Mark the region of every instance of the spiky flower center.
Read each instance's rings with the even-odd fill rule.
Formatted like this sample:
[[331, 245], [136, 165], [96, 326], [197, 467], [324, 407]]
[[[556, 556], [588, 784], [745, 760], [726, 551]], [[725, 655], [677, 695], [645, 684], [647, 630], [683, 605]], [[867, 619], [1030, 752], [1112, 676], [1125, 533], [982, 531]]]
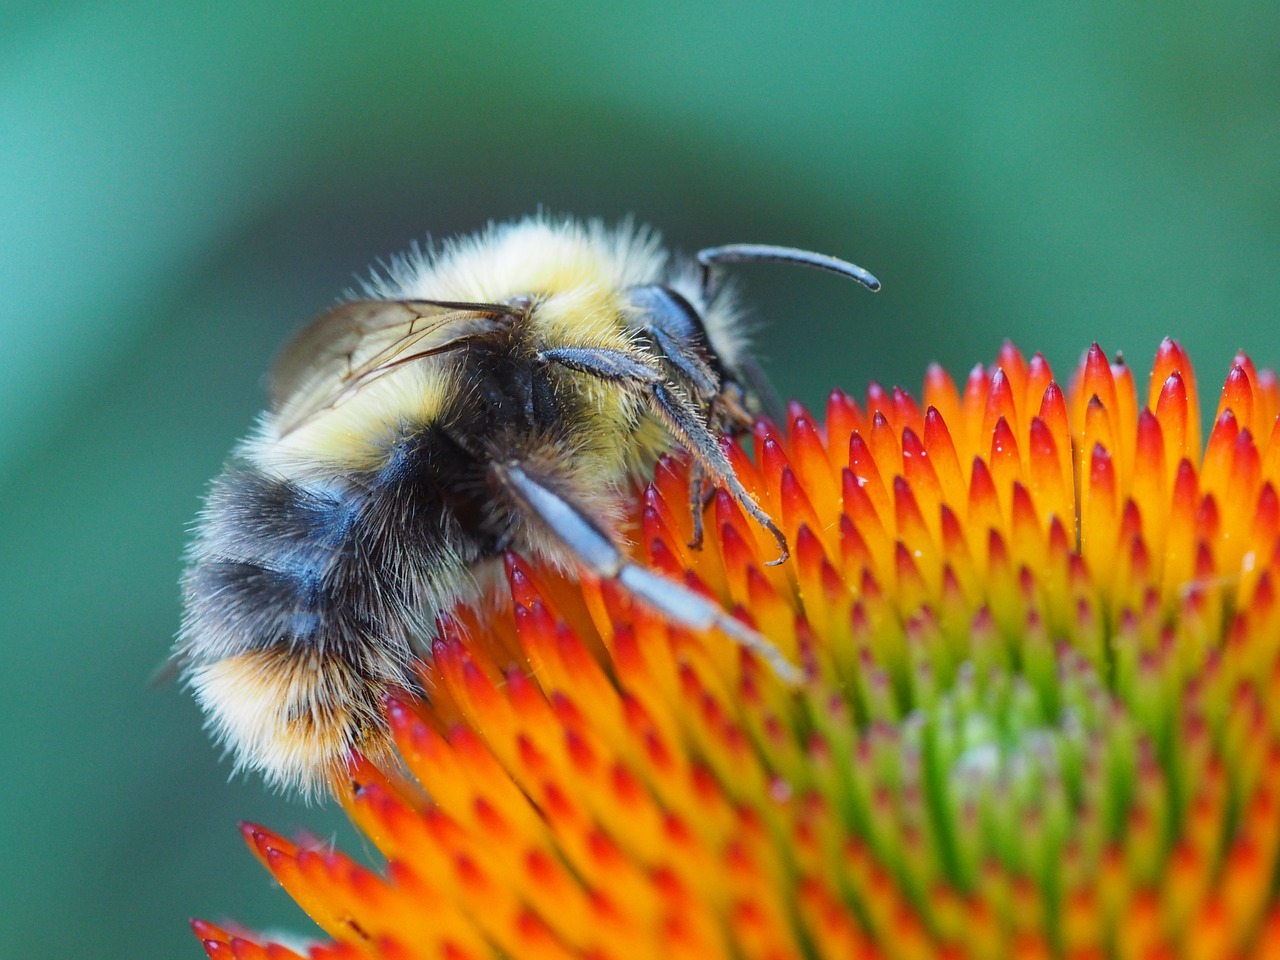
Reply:
[[[864, 405], [832, 393], [824, 425], [794, 405], [785, 426], [757, 425], [752, 459], [734, 442], [725, 447], [739, 476], [788, 536], [794, 560], [773, 568], [774, 541], [722, 494], [709, 507], [704, 549], [689, 549], [688, 478], [681, 464], [666, 461], [636, 507], [635, 536], [649, 565], [714, 596], [764, 631], [808, 676], [795, 692], [727, 638], [672, 629], [607, 583], [574, 583], [510, 557], [510, 616], [459, 613], [422, 669], [429, 702], [403, 698], [387, 709], [408, 777], [357, 761], [343, 795], [350, 814], [387, 860], [376, 870], [250, 826], [249, 845], [332, 939], [312, 957], [1137, 957], [1263, 957], [1280, 946], [1280, 700], [1272, 695], [1280, 676], [1280, 436], [1272, 436], [1280, 401], [1274, 377], [1237, 357], [1202, 457], [1195, 381], [1183, 351], [1168, 341], [1158, 351], [1146, 403], [1139, 403], [1132, 371], [1093, 348], [1064, 393], [1044, 361], [1004, 348], [994, 369], [977, 368], [961, 390], [938, 368], [927, 375], [923, 401], [872, 386]], [[210, 957], [293, 956], [198, 923]]]

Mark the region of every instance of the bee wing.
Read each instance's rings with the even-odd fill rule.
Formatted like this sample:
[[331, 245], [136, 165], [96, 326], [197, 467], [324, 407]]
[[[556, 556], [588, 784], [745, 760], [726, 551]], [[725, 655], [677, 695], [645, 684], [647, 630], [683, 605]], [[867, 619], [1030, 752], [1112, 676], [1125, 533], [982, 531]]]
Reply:
[[503, 329], [516, 309], [505, 305], [439, 301], [362, 300], [344, 303], [323, 314], [294, 337], [278, 359], [269, 377], [271, 412], [284, 415], [278, 427], [283, 436], [318, 413], [331, 408], [368, 383], [401, 364], [462, 346], [471, 340]]

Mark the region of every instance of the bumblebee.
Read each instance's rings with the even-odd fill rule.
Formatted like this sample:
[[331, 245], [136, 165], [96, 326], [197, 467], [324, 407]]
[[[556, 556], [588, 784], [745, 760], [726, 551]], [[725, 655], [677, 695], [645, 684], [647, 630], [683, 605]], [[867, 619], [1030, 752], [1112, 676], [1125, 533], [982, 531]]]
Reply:
[[634, 598], [683, 628], [716, 628], [758, 651], [788, 680], [796, 671], [768, 641], [707, 599], [628, 560], [619, 531], [626, 489], [647, 478], [658, 454], [681, 447], [692, 457], [694, 536], [710, 484], [724, 488], [751, 518], [777, 538], [780, 563], [788, 556], [784, 535], [738, 480], [716, 437], [746, 428], [767, 387], [745, 350], [740, 316], [718, 276], [721, 264], [749, 261], [789, 262], [841, 273], [876, 291], [877, 280], [854, 264], [806, 251], [763, 245], [735, 245], [703, 250], [692, 263], [672, 262], [651, 232], [535, 217], [398, 258], [366, 284], [365, 296], [342, 303], [314, 320], [287, 345], [270, 375], [270, 406], [214, 483], [198, 523], [183, 582], [185, 613], [173, 655], [219, 740], [230, 748], [238, 769], [259, 770], [272, 785], [316, 790], [341, 771], [351, 750], [385, 755], [391, 741], [379, 708], [386, 689], [415, 687], [414, 658], [427, 655], [439, 615], [477, 596], [506, 549], [615, 581]]

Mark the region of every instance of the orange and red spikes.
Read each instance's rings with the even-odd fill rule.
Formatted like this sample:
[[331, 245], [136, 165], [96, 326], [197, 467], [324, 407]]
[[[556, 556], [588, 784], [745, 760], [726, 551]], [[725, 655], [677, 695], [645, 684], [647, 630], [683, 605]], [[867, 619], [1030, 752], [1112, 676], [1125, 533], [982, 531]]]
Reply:
[[[445, 618], [420, 690], [388, 699], [384, 713], [404, 766], [384, 771], [355, 756], [339, 798], [386, 862], [372, 869], [255, 826], [243, 830], [252, 850], [330, 939], [306, 955], [323, 958], [676, 957], [1048, 958], [1265, 957], [1280, 944], [1280, 641], [1280, 399], [1275, 376], [1241, 355], [1231, 362], [1207, 444], [1201, 448], [1196, 379], [1183, 349], [1163, 342], [1142, 404], [1131, 368], [1092, 346], [1064, 394], [1045, 359], [1004, 344], [992, 367], [975, 367], [961, 387], [940, 367], [929, 368], [921, 398], [872, 384], [861, 404], [839, 390], [827, 397], [825, 426], [794, 402], [782, 425], [756, 421], [749, 456], [736, 440], [723, 447], [744, 485], [787, 533], [792, 561], [774, 568], [775, 542], [722, 490], [703, 515], [704, 545], [693, 549], [687, 461], [664, 458], [630, 518], [642, 562], [735, 610], [800, 666], [807, 680], [794, 689], [719, 632], [704, 635], [665, 623], [610, 581], [576, 580], [547, 566], [508, 556], [502, 603]], [[206, 955], [221, 960], [299, 960], [296, 951], [200, 921], [193, 926]]]

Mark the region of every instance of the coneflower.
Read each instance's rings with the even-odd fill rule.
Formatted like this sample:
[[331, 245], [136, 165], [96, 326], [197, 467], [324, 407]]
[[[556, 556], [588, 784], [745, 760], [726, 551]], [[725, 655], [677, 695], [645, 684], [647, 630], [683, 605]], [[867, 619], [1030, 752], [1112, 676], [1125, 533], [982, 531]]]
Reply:
[[767, 635], [807, 676], [796, 690], [726, 637], [671, 628], [607, 583], [570, 581], [513, 556], [506, 561], [512, 605], [505, 616], [457, 611], [421, 669], [427, 700], [403, 696], [385, 706], [404, 768], [379, 770], [358, 758], [337, 791], [352, 819], [386, 859], [377, 869], [246, 824], [248, 845], [324, 933], [304, 954], [199, 920], [194, 926], [210, 958], [718, 958], [1244, 958], [1280, 956], [1280, 441], [1277, 378], [1237, 356], [1203, 448], [1195, 376], [1180, 346], [1163, 342], [1142, 402], [1131, 369], [1092, 347], [1064, 392], [1040, 355], [1028, 361], [1010, 344], [959, 388], [940, 367], [927, 372], [922, 400], [872, 385], [863, 403], [834, 391], [822, 420], [793, 403], [785, 425], [757, 423], [750, 458], [734, 440], [725, 443], [740, 478], [787, 533], [793, 559], [771, 568], [777, 544], [721, 493], [707, 510], [704, 548], [692, 550], [685, 466], [666, 460], [634, 507], [633, 539], [650, 566], [710, 594]]

